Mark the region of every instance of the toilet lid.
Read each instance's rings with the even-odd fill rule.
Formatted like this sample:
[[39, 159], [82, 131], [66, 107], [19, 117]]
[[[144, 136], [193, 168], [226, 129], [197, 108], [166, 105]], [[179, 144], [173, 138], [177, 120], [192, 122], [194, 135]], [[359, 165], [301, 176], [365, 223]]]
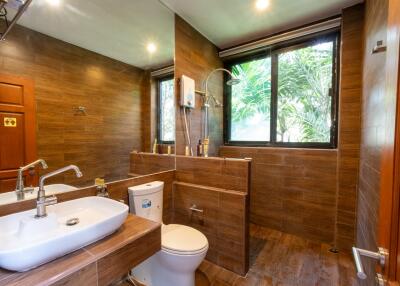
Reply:
[[168, 251], [169, 250], [176, 252], [189, 253], [198, 252], [198, 251], [208, 247], [208, 241], [204, 234], [197, 230], [193, 228], [187, 226], [175, 224], [170, 224], [168, 225], [163, 225], [162, 230], [162, 247]]

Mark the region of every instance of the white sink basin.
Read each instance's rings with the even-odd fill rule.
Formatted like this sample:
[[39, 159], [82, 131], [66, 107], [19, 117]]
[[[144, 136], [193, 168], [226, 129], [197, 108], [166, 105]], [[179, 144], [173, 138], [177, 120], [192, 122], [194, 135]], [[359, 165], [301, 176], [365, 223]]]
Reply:
[[[73, 191], [78, 189], [76, 187], [64, 184], [52, 184], [44, 186], [46, 194], [47, 195], [56, 195], [62, 193]], [[11, 191], [13, 192], [8, 192], [0, 194], [0, 205], [8, 204], [13, 203], [18, 201], [17, 198], [15, 191]], [[31, 191], [26, 191], [24, 200], [35, 199], [36, 199], [38, 190], [40, 188], [36, 187]]]
[[[124, 222], [128, 214], [129, 207], [122, 203], [110, 199], [99, 197], [86, 197], [79, 199], [73, 200], [53, 205], [47, 207], [48, 216], [40, 219], [33, 218], [36, 213], [36, 209], [22, 212], [6, 216], [0, 218], [0, 267], [10, 270], [22, 272], [43, 264], [101, 239], [117, 230]], [[80, 223], [70, 226], [66, 225], [67, 220], [78, 217]]]

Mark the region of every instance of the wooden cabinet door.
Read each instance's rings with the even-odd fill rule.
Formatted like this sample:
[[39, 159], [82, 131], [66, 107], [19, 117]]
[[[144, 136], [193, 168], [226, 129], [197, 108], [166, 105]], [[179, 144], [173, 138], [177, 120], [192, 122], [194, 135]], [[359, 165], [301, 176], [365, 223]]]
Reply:
[[[35, 111], [35, 105], [33, 81], [20, 77], [0, 74], [0, 193], [14, 190], [16, 181], [17, 171], [19, 167], [36, 160], [36, 134]], [[28, 184], [34, 184], [38, 177], [31, 177], [27, 176]]]

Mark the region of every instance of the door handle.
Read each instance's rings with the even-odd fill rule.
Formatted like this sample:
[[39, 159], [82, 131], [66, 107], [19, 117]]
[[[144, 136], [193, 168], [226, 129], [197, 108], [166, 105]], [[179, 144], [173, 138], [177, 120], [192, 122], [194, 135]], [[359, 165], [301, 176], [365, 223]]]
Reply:
[[375, 279], [376, 285], [379, 286], [385, 286], [387, 281], [384, 278], [382, 274], [378, 273], [377, 272]]
[[368, 251], [370, 250], [361, 249], [356, 247], [352, 247], [352, 250], [355, 264], [357, 272], [357, 277], [363, 280], [367, 278], [367, 275], [365, 274], [361, 259], [361, 256], [365, 256], [377, 260], [380, 264], [381, 267], [384, 267], [387, 260], [388, 254], [388, 250], [380, 247], [378, 248], [378, 252]]

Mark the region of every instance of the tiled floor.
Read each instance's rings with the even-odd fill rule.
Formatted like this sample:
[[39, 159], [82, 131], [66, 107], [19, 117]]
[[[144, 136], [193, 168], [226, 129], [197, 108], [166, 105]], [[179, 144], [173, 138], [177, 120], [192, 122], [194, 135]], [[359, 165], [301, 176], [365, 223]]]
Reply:
[[351, 257], [345, 253], [336, 254], [329, 252], [330, 245], [313, 242], [296, 236], [265, 228], [259, 226], [251, 225], [250, 232], [250, 269], [246, 277], [242, 277], [209, 262], [205, 260], [200, 266], [196, 276], [196, 286], [226, 286], [230, 285], [235, 286], [241, 286], [243, 285], [252, 286], [350, 286], [357, 285], [353, 263]]

